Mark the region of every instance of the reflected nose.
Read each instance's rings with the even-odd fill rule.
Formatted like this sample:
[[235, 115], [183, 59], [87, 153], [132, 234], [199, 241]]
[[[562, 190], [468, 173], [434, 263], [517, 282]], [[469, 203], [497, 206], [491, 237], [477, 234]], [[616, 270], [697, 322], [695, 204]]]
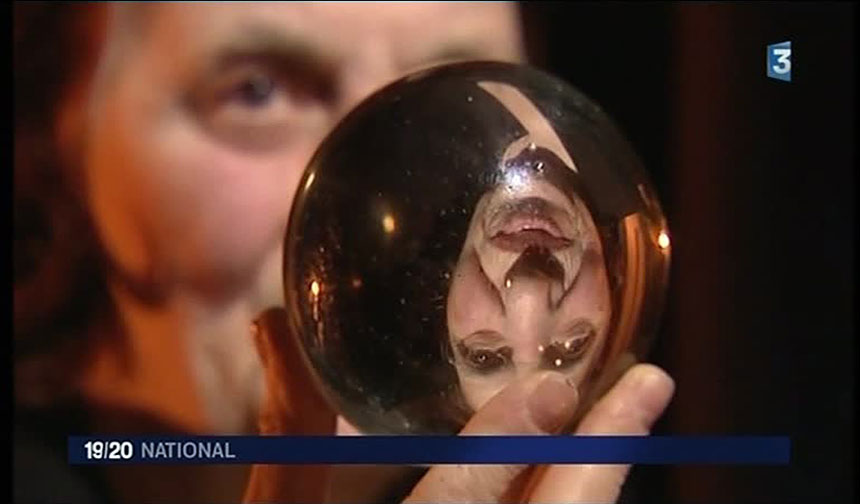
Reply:
[[548, 250], [537, 248], [528, 248], [508, 271], [502, 286], [501, 296], [505, 307], [506, 331], [514, 348], [517, 375], [530, 372], [540, 366], [543, 349], [547, 345], [553, 329], [555, 308], [563, 293], [563, 268]]
[[519, 275], [506, 277], [504, 285], [504, 291], [502, 295], [506, 313], [511, 316], [530, 314], [543, 317], [548, 316], [551, 312], [555, 304], [554, 300], [556, 291], [561, 288], [561, 282], [542, 275]]
[[520, 275], [506, 279], [502, 298], [505, 306], [506, 332], [513, 347], [518, 374], [531, 372], [540, 365], [543, 348], [547, 345], [552, 331], [554, 310], [552, 300], [552, 294], [556, 284], [561, 283], [545, 276], [539, 275], [530, 276]]

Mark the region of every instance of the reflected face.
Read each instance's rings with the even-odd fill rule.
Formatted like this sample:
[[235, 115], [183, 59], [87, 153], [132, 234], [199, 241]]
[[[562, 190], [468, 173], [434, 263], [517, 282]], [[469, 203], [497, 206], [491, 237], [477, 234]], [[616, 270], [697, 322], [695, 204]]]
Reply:
[[564, 190], [527, 168], [507, 168], [502, 183], [479, 201], [472, 219], [464, 247], [455, 270], [448, 299], [447, 314], [450, 342], [463, 396], [472, 409], [477, 409], [512, 380], [540, 369], [553, 369], [564, 373], [580, 384], [603, 347], [611, 314], [610, 293], [603, 253], [595, 225], [583, 202], [569, 190]]

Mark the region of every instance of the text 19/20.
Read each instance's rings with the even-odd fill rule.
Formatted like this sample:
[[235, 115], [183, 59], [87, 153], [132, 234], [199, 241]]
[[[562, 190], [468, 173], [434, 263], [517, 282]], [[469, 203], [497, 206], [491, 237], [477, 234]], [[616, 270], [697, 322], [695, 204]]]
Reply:
[[84, 445], [86, 453], [86, 458], [90, 460], [128, 460], [132, 458], [133, 454], [133, 444], [129, 441], [87, 441]]

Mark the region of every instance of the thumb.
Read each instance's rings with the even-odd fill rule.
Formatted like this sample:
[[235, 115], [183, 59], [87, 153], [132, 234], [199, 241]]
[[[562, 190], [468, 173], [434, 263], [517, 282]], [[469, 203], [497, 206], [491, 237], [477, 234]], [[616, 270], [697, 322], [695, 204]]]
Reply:
[[[578, 394], [574, 385], [559, 372], [547, 371], [533, 374], [506, 387], [477, 412], [462, 430], [460, 435], [501, 435], [552, 434], [557, 432], [574, 414], [578, 401]], [[524, 465], [440, 465], [432, 467], [415, 487], [405, 502], [498, 502], [511, 492], [522, 480], [528, 467]]]
[[[647, 435], [653, 424], [666, 408], [674, 391], [674, 382], [665, 372], [655, 366], [647, 364], [638, 364], [629, 369], [609, 392], [594, 405], [578, 426], [577, 435]], [[628, 464], [583, 464], [579, 465], [554, 465], [547, 467], [537, 487], [531, 495], [532, 502], [548, 503], [553, 502], [571, 502], [607, 503], [616, 501], [630, 468]]]

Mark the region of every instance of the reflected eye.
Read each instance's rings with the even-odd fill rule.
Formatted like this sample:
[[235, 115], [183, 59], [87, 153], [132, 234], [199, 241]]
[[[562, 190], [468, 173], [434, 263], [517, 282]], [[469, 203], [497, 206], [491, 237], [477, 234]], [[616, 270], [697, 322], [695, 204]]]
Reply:
[[465, 363], [470, 367], [482, 373], [490, 373], [500, 369], [506, 366], [511, 362], [512, 350], [509, 346], [496, 349], [484, 348], [471, 348], [462, 342], [457, 344], [457, 349]]
[[594, 328], [589, 324], [585, 325], [581, 324], [567, 337], [561, 341], [553, 342], [546, 347], [543, 352], [543, 359], [545, 367], [559, 369], [566, 368], [580, 360], [587, 350], [591, 341], [593, 341], [595, 332]]

